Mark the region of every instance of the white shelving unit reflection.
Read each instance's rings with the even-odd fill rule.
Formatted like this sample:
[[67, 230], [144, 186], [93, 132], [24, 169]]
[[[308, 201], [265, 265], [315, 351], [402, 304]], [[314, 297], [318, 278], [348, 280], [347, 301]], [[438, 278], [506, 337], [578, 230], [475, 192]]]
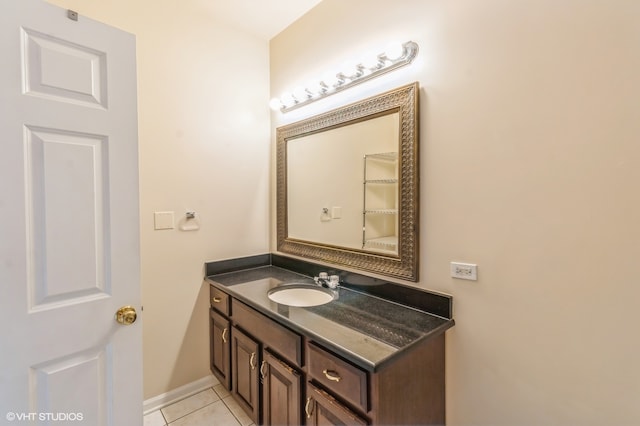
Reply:
[[368, 154], [364, 156], [364, 165], [363, 190], [364, 194], [363, 217], [363, 226], [362, 249], [397, 254], [398, 234], [398, 154], [393, 152]]

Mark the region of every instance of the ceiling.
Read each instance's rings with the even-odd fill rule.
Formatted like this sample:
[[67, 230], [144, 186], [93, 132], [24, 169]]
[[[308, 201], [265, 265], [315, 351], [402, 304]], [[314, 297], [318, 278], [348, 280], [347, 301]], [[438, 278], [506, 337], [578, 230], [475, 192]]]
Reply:
[[264, 39], [269, 40], [283, 30], [322, 0], [197, 0], [216, 16], [234, 26]]

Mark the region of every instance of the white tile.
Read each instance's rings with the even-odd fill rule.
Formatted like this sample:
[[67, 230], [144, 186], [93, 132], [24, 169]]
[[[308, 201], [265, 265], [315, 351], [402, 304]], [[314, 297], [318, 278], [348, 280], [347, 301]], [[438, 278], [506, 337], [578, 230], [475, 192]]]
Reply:
[[220, 399], [211, 387], [206, 390], [161, 409], [162, 413], [167, 421], [167, 422], [171, 423], [171, 422], [208, 405]]
[[240, 426], [240, 424], [222, 401], [219, 400], [209, 405], [183, 417], [169, 424], [171, 426]]
[[144, 416], [144, 426], [165, 426], [166, 424], [165, 420], [160, 410], [159, 410], [152, 412]]
[[238, 420], [242, 426], [250, 426], [253, 422], [248, 414], [244, 410], [233, 398], [234, 397], [229, 396], [229, 397], [222, 399], [229, 409]]

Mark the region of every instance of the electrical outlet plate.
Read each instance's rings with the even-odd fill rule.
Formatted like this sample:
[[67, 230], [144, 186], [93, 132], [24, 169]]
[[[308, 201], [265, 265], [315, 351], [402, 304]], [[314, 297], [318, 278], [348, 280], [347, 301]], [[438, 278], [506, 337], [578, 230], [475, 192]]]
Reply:
[[461, 279], [470, 280], [477, 281], [477, 266], [478, 265], [474, 264], [455, 262], [450, 262], [450, 269], [451, 277]]

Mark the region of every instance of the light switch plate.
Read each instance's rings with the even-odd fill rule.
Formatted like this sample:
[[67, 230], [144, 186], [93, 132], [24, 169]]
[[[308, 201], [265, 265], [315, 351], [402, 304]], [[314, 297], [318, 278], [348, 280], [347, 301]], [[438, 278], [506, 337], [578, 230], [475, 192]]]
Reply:
[[163, 212], [154, 212], [154, 230], [173, 229], [174, 227], [174, 211], [165, 211]]

